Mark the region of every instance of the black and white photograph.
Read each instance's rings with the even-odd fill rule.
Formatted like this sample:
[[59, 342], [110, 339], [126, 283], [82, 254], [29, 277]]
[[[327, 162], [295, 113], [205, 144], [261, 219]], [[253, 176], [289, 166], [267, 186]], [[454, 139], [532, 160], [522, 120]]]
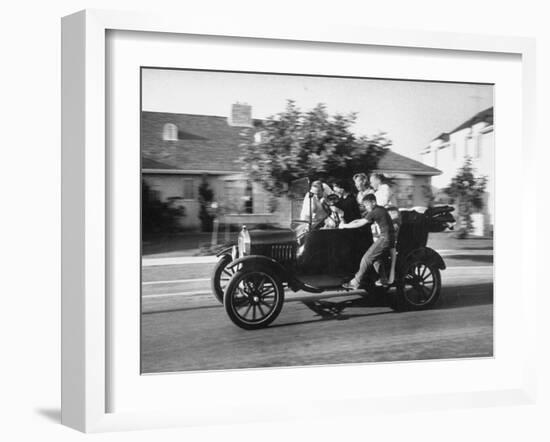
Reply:
[[469, 358], [494, 357], [493, 248], [495, 168], [494, 86], [489, 84], [251, 72], [215, 71], [142, 66], [140, 132], [141, 176], [141, 374]]

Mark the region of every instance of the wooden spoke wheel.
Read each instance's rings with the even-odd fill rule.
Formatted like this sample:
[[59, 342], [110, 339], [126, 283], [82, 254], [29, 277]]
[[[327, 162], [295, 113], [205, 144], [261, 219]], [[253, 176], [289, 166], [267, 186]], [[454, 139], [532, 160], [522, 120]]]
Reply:
[[439, 269], [431, 263], [415, 260], [407, 265], [397, 286], [396, 294], [397, 298], [396, 306], [400, 309], [405, 310], [419, 310], [431, 308], [439, 300], [441, 289], [441, 277]]
[[232, 277], [240, 267], [239, 265], [230, 269], [226, 267], [231, 263], [232, 259], [231, 255], [223, 255], [217, 263], [214, 270], [211, 280], [211, 287], [215, 297], [219, 302], [223, 304], [223, 299], [224, 293]]
[[284, 300], [284, 289], [280, 280], [268, 271], [264, 270], [253, 270], [241, 269], [230, 280], [224, 295], [224, 306], [226, 311], [232, 322], [241, 328], [251, 330], [265, 327], [275, 320], [281, 311]]

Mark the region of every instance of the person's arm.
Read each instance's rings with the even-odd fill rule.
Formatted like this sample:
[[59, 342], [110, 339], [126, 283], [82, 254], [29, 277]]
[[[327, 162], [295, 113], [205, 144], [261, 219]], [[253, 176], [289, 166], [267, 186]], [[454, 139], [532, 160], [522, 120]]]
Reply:
[[306, 194], [305, 198], [304, 199], [302, 208], [300, 216], [300, 219], [305, 221], [309, 221], [309, 211], [310, 199], [309, 194]]
[[362, 227], [369, 223], [369, 221], [365, 218], [361, 218], [351, 221], [352, 222], [346, 224], [342, 223], [340, 226], [341, 229], [358, 228]]

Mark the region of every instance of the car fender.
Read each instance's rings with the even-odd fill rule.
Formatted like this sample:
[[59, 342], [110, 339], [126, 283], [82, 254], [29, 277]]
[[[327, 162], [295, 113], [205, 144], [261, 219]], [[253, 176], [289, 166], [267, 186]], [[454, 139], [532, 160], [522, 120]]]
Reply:
[[233, 249], [234, 245], [232, 245], [227, 247], [226, 247], [221, 250], [214, 256], [219, 257], [226, 255], [232, 256]]
[[409, 252], [401, 261], [401, 265], [405, 266], [404, 265], [414, 260], [421, 260], [428, 263], [432, 263], [441, 270], [445, 270], [446, 266], [442, 257], [434, 250], [428, 247], [420, 247]]
[[237, 259], [231, 262], [228, 266], [229, 270], [230, 269], [241, 264], [243, 268], [252, 269], [266, 269], [272, 271], [276, 275], [281, 278], [282, 281], [286, 281], [288, 278], [288, 272], [286, 268], [274, 259], [261, 255], [248, 255]]

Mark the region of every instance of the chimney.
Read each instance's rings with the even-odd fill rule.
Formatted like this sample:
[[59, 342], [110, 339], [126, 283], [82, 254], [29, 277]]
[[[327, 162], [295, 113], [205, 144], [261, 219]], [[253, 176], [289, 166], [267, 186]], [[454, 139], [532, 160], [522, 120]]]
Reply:
[[228, 119], [228, 125], [232, 126], [243, 127], [252, 127], [252, 107], [245, 103], [237, 103], [232, 104], [230, 115]]

